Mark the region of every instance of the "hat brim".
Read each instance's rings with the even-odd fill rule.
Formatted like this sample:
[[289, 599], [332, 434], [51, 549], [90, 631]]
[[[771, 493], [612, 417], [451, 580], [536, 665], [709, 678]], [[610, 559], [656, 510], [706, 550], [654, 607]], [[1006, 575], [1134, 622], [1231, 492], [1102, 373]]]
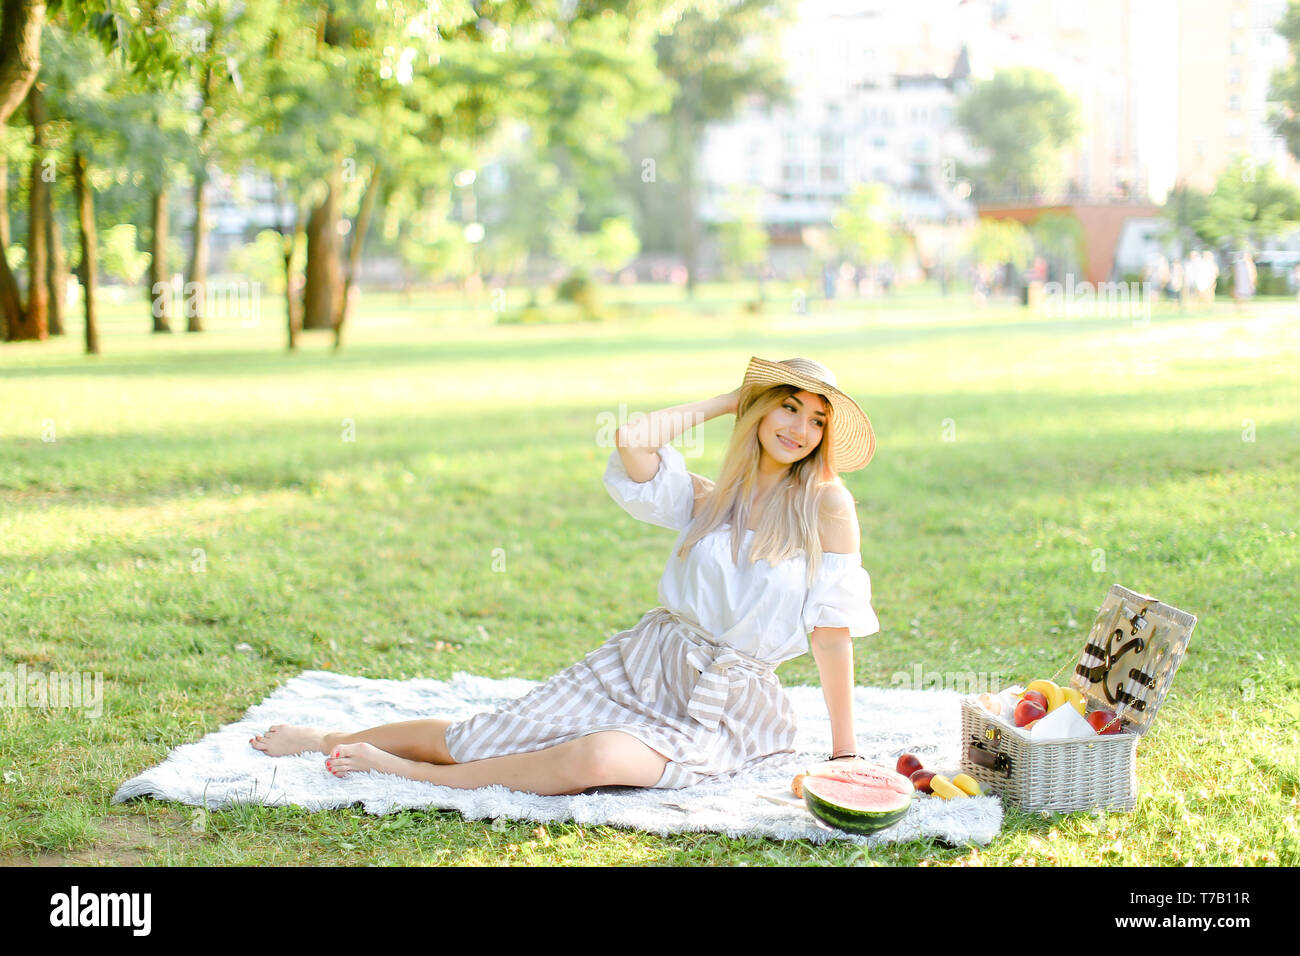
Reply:
[[772, 362], [755, 356], [751, 358], [742, 383], [742, 402], [749, 392], [782, 384], [794, 385], [804, 390], [824, 395], [831, 404], [835, 421], [835, 435], [831, 452], [831, 467], [838, 473], [855, 471], [865, 467], [874, 455], [876, 442], [873, 428], [867, 415], [853, 399], [833, 385], [779, 362]]

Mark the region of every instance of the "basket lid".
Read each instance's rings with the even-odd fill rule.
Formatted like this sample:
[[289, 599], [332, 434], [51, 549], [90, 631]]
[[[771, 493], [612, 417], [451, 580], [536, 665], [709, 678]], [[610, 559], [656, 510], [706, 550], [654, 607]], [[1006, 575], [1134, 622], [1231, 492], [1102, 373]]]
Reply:
[[1113, 710], [1118, 714], [1125, 729], [1141, 734], [1149, 728], [1170, 687], [1175, 672], [1185, 653], [1196, 619], [1193, 615], [1152, 598], [1116, 584], [1111, 586], [1090, 631], [1081, 657], [1069, 684], [1080, 692], [1091, 709]]

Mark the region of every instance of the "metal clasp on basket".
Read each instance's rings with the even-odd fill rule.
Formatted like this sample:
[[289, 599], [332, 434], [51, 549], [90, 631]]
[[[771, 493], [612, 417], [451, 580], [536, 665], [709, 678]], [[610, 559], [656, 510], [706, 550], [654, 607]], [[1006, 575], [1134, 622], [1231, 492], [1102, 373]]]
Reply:
[[994, 727], [987, 727], [983, 733], [983, 739], [979, 736], [973, 737], [967, 751], [968, 760], [978, 765], [1003, 774], [1009, 777], [1011, 773], [1011, 764], [1009, 759], [1006, 755], [995, 750], [986, 740], [995, 742], [1000, 740], [1000, 731]]

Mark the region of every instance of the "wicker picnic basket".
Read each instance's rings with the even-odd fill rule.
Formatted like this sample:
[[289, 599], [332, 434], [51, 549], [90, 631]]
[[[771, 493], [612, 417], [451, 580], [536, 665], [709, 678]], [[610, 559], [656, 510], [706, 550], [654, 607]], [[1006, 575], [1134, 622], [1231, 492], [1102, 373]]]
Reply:
[[1082, 655], [1068, 683], [1082, 694], [1089, 709], [1114, 710], [1121, 720], [1121, 733], [1059, 740], [1032, 741], [1029, 733], [989, 714], [974, 697], [962, 697], [962, 770], [1008, 802], [1022, 809], [1064, 812], [1092, 809], [1133, 810], [1137, 795], [1137, 744], [1156, 716], [1184, 654], [1197, 618], [1185, 612], [1118, 585], [1112, 585], [1089, 634]]

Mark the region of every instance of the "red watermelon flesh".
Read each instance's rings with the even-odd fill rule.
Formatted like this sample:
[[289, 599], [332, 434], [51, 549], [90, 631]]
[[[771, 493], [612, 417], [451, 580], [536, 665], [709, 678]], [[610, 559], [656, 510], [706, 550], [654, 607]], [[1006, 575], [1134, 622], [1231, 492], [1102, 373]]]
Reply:
[[842, 781], [885, 790], [904, 795], [912, 795], [915, 791], [915, 787], [907, 777], [886, 768], [872, 765], [858, 764], [854, 766], [842, 768], [828, 767], [814, 771], [813, 776], [825, 779]]

